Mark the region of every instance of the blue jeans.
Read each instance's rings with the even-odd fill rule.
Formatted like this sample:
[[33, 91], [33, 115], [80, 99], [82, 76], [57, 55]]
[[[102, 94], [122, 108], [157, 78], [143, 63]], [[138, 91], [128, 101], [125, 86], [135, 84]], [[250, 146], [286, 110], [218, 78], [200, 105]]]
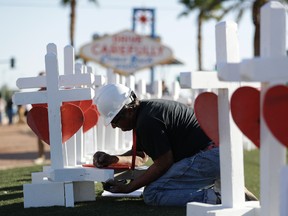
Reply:
[[214, 148], [207, 151], [202, 151], [191, 157], [183, 159], [175, 163], [165, 174], [155, 181], [148, 185], [146, 187], [143, 193], [144, 201], [147, 205], [166, 206], [185, 206], [187, 203], [192, 201], [205, 203], [216, 204], [217, 198], [212, 187], [213, 187], [215, 180], [220, 179], [220, 169], [219, 148]]

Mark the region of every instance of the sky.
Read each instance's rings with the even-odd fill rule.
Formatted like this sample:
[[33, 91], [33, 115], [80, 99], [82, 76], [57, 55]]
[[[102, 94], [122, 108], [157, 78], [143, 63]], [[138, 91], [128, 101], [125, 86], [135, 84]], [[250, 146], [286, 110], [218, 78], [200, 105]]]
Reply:
[[[63, 74], [63, 48], [70, 43], [69, 38], [69, 22], [70, 7], [65, 7], [60, 4], [61, 0], [0, 0], [0, 87], [5, 84], [11, 88], [16, 89], [16, 80], [21, 77], [26, 77], [37, 76], [39, 72], [45, 70], [45, 64], [44, 59], [46, 51], [46, 47], [48, 43], [56, 43], [59, 57], [59, 73]], [[163, 44], [173, 50], [174, 57], [183, 62], [183, 65], [177, 66], [164, 66], [155, 68], [155, 80], [165, 80], [168, 86], [168, 88], [181, 72], [188, 71], [196, 71], [197, 67], [197, 60], [196, 43], [197, 45], [196, 11], [186, 17], [178, 18], [178, 16], [184, 9], [182, 5], [178, 3], [178, 0], [98, 0], [98, 6], [86, 0], [78, 0], [76, 15], [75, 44], [75, 52], [77, 53], [82, 46], [92, 41], [92, 36], [96, 33], [100, 35], [107, 34], [114, 34], [124, 30], [132, 28], [132, 9], [144, 7], [147, 8], [154, 8], [156, 12], [156, 35], [160, 36]], [[209, 21], [203, 25], [203, 68], [206, 70], [213, 70], [215, 66], [215, 29], [216, 21]], [[241, 22], [238, 25], [240, 49], [240, 54], [241, 58], [251, 58], [253, 55], [253, 42], [254, 29], [251, 22], [251, 11], [249, 10], [244, 15]], [[149, 84], [150, 80], [150, 70], [142, 70], [135, 73], [136, 82], [140, 79], [145, 79]], [[106, 69], [99, 65], [90, 64], [95, 68], [96, 74], [106, 75]], [[16, 61], [15, 69], [10, 68], [9, 59], [14, 57]], [[231, 14], [222, 20], [235, 20], [235, 15]], [[136, 33], [143, 34], [142, 29], [138, 28]]]

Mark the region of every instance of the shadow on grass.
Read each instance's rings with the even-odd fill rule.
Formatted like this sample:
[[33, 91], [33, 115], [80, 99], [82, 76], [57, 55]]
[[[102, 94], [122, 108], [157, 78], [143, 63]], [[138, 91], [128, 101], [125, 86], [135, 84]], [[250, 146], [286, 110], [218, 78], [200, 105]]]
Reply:
[[23, 190], [23, 186], [21, 185], [17, 186], [5, 187], [0, 188], [0, 191], [17, 191], [21, 190], [22, 191]]
[[141, 198], [126, 198], [104, 197], [97, 197], [97, 201], [90, 202], [76, 203], [75, 208], [57, 207], [26, 208], [25, 210], [23, 207], [23, 201], [20, 203], [14, 203], [10, 205], [5, 205], [0, 208], [0, 215], [23, 216], [27, 215], [32, 216], [40, 215], [42, 216], [49, 215], [58, 216], [56, 215], [67, 216], [71, 216], [75, 215], [80, 216], [118, 216], [158, 216], [186, 216], [186, 207], [155, 207], [146, 205]]

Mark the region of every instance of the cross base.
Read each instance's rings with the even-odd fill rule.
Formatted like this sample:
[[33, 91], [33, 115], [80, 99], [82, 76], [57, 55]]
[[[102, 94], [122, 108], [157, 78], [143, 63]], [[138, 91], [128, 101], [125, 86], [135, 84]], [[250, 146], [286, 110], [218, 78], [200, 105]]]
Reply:
[[95, 201], [96, 198], [95, 193], [95, 186], [94, 182], [89, 181], [83, 182], [52, 182], [46, 181], [46, 183], [37, 183], [27, 184], [23, 185], [24, 203], [24, 208], [35, 207], [61, 206], [74, 207], [74, 203], [76, 202], [91, 201]]
[[49, 166], [43, 166], [43, 172], [32, 173], [32, 184], [26, 184], [23, 186], [24, 202], [24, 208], [35, 207], [62, 206], [70, 207], [74, 207], [75, 202], [91, 201], [95, 201], [95, 182], [101, 182], [113, 178], [114, 174], [114, 170], [109, 170], [92, 168], [74, 167], [62, 169], [58, 169], [54, 170]]
[[222, 204], [218, 205], [214, 205], [210, 204], [193, 202], [187, 204], [187, 216], [191, 216], [195, 215], [200, 216], [232, 216], [230, 215], [237, 216], [259, 216], [260, 214], [260, 205], [258, 201], [248, 201], [250, 202], [245, 202], [244, 206], [231, 208], [222, 205]]

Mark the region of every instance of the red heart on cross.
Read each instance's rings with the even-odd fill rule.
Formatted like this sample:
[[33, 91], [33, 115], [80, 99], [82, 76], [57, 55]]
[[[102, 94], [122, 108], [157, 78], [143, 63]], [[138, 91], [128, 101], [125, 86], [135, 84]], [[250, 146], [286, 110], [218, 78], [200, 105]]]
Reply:
[[98, 121], [99, 115], [98, 109], [97, 109], [96, 105], [92, 104], [94, 105], [91, 105], [89, 109], [84, 113], [84, 119], [83, 130], [84, 134], [86, 132], [96, 125]]
[[46, 107], [47, 109], [48, 105], [47, 103], [43, 103], [41, 104], [34, 104], [30, 105], [33, 107], [31, 108], [36, 107]]
[[265, 95], [263, 105], [263, 113], [265, 121], [272, 134], [276, 137], [277, 140], [287, 147], [288, 147], [288, 137], [287, 133], [288, 123], [288, 87], [283, 85], [278, 85], [272, 87], [268, 89]]
[[[61, 109], [62, 139], [62, 143], [66, 142], [69, 139], [80, 129], [83, 124], [84, 120], [84, 116], [83, 113], [79, 107], [75, 105], [66, 103], [68, 104], [61, 105]], [[39, 138], [43, 140], [47, 143], [50, 144], [49, 132], [48, 117], [48, 109], [45, 107], [39, 106], [35, 106], [37, 107], [34, 107], [28, 112], [27, 117], [27, 123], [32, 130]]]
[[78, 106], [79, 108], [80, 104], [80, 101], [70, 101], [68, 102], [63, 102], [62, 105], [68, 104], [72, 104]]
[[80, 101], [80, 107], [83, 112], [86, 112], [92, 105], [93, 101], [91, 100], [82, 100], [84, 101]]
[[205, 92], [200, 94], [199, 94], [195, 100], [194, 107], [195, 114], [200, 126], [211, 140], [215, 143], [216, 146], [219, 146], [219, 137], [218, 116], [218, 96], [214, 93], [209, 92]]
[[236, 90], [233, 94], [230, 101], [231, 111], [233, 119], [236, 124], [245, 136], [249, 139], [259, 148], [260, 146], [260, 91], [252, 87], [248, 87], [244, 86], [246, 87], [241, 87]]
[[83, 131], [84, 133], [86, 132], [96, 125], [98, 121], [98, 118], [99, 114], [95, 104], [94, 106], [92, 100], [85, 100], [81, 101], [66, 102], [63, 104], [71, 104], [71, 103], [79, 107], [82, 111], [84, 115]]

